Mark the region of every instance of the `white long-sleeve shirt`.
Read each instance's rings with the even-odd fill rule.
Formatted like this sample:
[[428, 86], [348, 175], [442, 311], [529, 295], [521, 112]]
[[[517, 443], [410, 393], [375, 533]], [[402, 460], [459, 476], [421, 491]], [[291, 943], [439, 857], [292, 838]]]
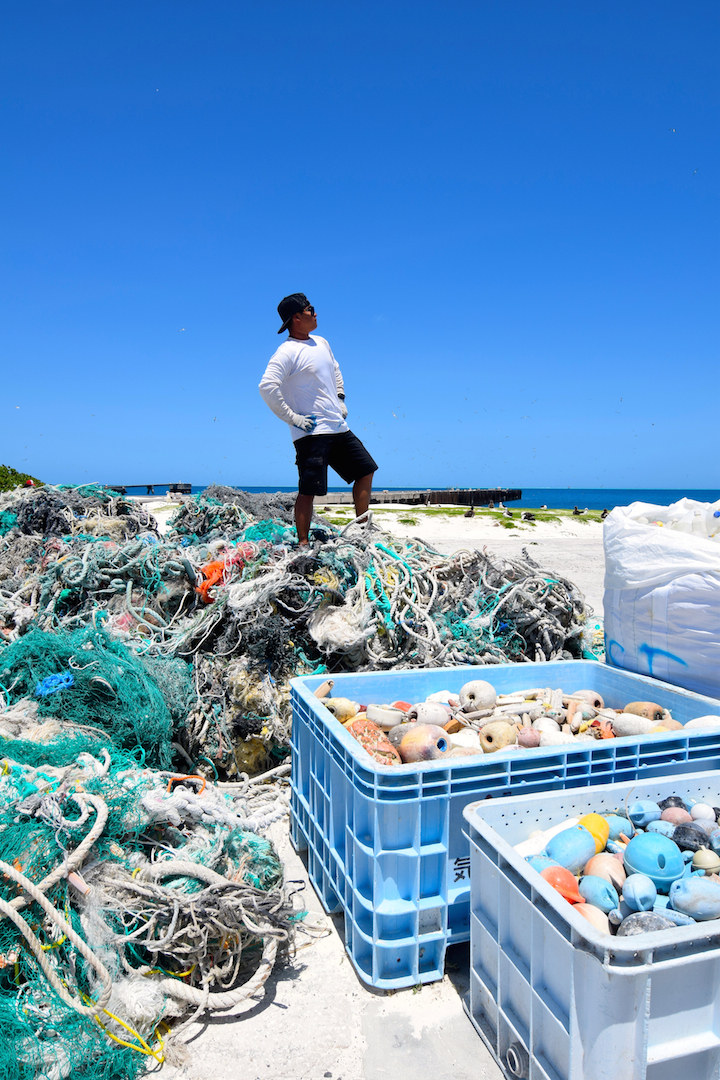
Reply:
[[318, 418], [313, 434], [330, 434], [350, 430], [342, 415], [339, 394], [344, 393], [343, 377], [328, 342], [320, 335], [312, 335], [306, 340], [289, 338], [283, 342], [271, 358], [259, 386], [260, 393], [266, 403], [275, 414], [290, 426], [293, 442], [308, 434], [293, 424], [293, 413], [305, 416], [313, 414]]

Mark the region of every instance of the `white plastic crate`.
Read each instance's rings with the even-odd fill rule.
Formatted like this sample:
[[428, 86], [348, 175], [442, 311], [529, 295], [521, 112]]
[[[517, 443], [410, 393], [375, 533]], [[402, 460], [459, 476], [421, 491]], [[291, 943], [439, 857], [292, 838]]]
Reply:
[[[720, 776], [705, 772], [669, 778], [606, 785], [591, 789], [562, 791], [542, 796], [522, 796], [469, 804], [464, 811], [471, 852], [471, 980], [467, 1008], [471, 1021], [508, 1076], [527, 1076], [529, 1080], [716, 1080], [720, 1075], [720, 920], [627, 938], [610, 937], [594, 929], [512, 849], [534, 830], [595, 810], [611, 810], [624, 804], [626, 797], [657, 800], [675, 794], [720, 805]], [[519, 1061], [520, 1071], [507, 1067]]]
[[[463, 830], [463, 808], [473, 799], [546, 792], [720, 767], [720, 729], [586, 742], [555, 747], [449, 759], [395, 767], [378, 764], [338, 722], [313, 694], [325, 677], [308, 676], [291, 680], [293, 712], [291, 798], [291, 836], [297, 850], [307, 850], [309, 875], [327, 911], [344, 913], [346, 949], [361, 979], [372, 986], [395, 988], [438, 980], [443, 976], [446, 945], [470, 938], [470, 884], [469, 849]], [[654, 680], [591, 661], [561, 661], [548, 663], [334, 675], [334, 693], [363, 703], [424, 700], [428, 694], [445, 688], [457, 693], [470, 678], [489, 679], [501, 693], [545, 684], [571, 692], [583, 688], [599, 691], [609, 707], [619, 707], [631, 700], [655, 700], [681, 722], [708, 713], [720, 715], [720, 703]]]

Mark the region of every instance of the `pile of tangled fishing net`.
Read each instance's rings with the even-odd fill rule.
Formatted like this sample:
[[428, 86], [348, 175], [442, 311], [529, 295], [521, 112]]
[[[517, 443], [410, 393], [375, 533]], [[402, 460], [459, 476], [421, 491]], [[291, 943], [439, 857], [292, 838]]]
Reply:
[[[66, 680], [42, 700], [45, 713], [81, 723], [88, 710], [117, 739], [119, 731], [99, 716], [128, 715], [129, 695], [144, 703], [134, 711], [149, 720], [127, 726], [122, 746], [152, 748], [153, 763], [166, 767], [169, 752], [181, 755], [176, 763], [206, 775], [231, 776], [270, 767], [286, 756], [290, 732], [289, 679], [296, 675], [342, 671], [482, 664], [581, 657], [589, 651], [585, 598], [570, 581], [542, 570], [524, 551], [522, 558], [503, 560], [476, 549], [443, 556], [419, 540], [401, 541], [368, 526], [352, 525], [341, 533], [326, 524], [311, 531], [312, 547], [299, 550], [291, 523], [291, 495], [259, 496], [215, 487], [181, 505], [168, 536], [161, 539], [149, 531], [122, 542], [108, 537], [27, 535], [14, 528], [0, 542], [0, 688], [8, 704], [34, 693], [42, 680], [55, 673]], [[118, 642], [125, 648], [120, 661], [114, 659]]]
[[75, 727], [90, 723], [107, 733], [116, 745], [133, 753], [153, 768], [169, 768], [173, 758], [172, 741], [174, 725], [182, 724], [193, 701], [193, 689], [190, 669], [187, 663], [174, 657], [152, 657], [128, 648], [119, 638], [91, 625], [68, 632], [63, 627], [52, 633], [32, 627], [0, 652], [0, 683], [3, 705], [12, 706], [27, 699], [33, 701], [40, 717], [51, 717]]
[[180, 1062], [183, 1056], [183, 1032], [193, 1019], [207, 1010], [236, 1010], [260, 994], [279, 954], [289, 946], [298, 917], [282, 878], [282, 868], [271, 843], [260, 834], [286, 812], [286, 795], [278, 785], [249, 781], [223, 787], [207, 784], [204, 778], [150, 770], [112, 742], [102, 730], [42, 716], [37, 701], [22, 700], [0, 714], [0, 1074], [3, 1080], [58, 1080], [68, 1077], [129, 1079], [143, 1072], [150, 1059]]
[[120, 540], [133, 536], [142, 531], [157, 529], [155, 519], [139, 504], [123, 498], [119, 493], [105, 489], [95, 483], [77, 487], [45, 485], [41, 487], [19, 487], [0, 494], [0, 537], [15, 529], [25, 535], [56, 536], [105, 536]]
[[186, 500], [173, 519], [173, 531], [187, 543], [207, 542], [219, 538], [226, 540], [234, 539], [253, 521], [273, 521], [287, 525], [292, 525], [295, 494], [282, 492], [257, 494], [241, 491], [223, 485], [212, 485], [191, 500]]

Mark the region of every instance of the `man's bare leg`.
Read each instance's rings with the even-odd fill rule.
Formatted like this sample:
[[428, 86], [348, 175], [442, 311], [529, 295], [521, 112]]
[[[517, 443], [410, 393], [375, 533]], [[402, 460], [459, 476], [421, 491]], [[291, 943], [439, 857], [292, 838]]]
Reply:
[[298, 494], [296, 501], [294, 510], [297, 533], [300, 546], [308, 546], [308, 541], [309, 528], [311, 523], [313, 510], [314, 496]]
[[360, 518], [364, 521], [367, 520], [364, 516], [368, 510], [372, 487], [373, 474], [369, 474], [356, 480], [353, 486], [353, 500], [355, 508], [356, 518]]

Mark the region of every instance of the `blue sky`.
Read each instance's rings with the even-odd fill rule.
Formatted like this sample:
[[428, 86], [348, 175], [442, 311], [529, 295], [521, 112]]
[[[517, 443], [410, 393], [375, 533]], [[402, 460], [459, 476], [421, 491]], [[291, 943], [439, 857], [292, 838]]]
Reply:
[[714, 0], [589, 3], [525, 0], [330, 2], [68, 2], [5, 6], [0, 82], [3, 114], [0, 460], [53, 482], [294, 484], [290, 434], [262, 403], [256, 385], [278, 342], [276, 304], [284, 294], [301, 289], [311, 298], [345, 376], [351, 425], [379, 461], [378, 486], [718, 487], [718, 79], [716, 63], [720, 10]]

